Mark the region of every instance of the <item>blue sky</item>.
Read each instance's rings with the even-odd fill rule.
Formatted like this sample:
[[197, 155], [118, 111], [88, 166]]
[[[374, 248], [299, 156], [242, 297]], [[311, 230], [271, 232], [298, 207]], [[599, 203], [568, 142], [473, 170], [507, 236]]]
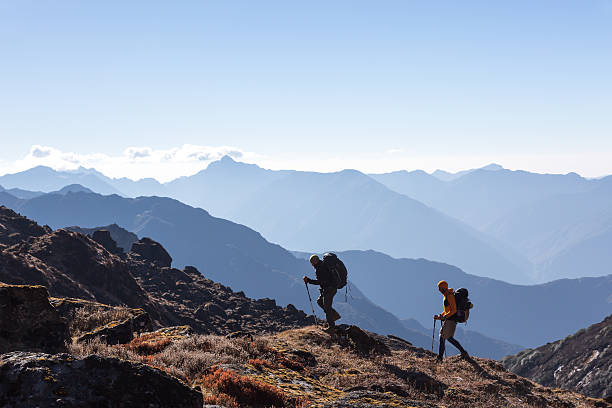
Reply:
[[[592, 177], [612, 172], [612, 0], [576, 1], [272, 1], [116, 2], [0, 0], [0, 169], [5, 172], [41, 162], [32, 153], [39, 145], [52, 152], [46, 159], [72, 158], [74, 163], [103, 167], [130, 176], [142, 176], [156, 167], [130, 167], [129, 147], [155, 153], [151, 157], [167, 157], [169, 151], [191, 151], [184, 146], [198, 146], [197, 151], [241, 151], [244, 159], [270, 167], [328, 170], [351, 167], [367, 171], [423, 168], [455, 170], [498, 162], [510, 168], [555, 172], [575, 171]], [[202, 160], [169, 172], [190, 172], [207, 161]]]

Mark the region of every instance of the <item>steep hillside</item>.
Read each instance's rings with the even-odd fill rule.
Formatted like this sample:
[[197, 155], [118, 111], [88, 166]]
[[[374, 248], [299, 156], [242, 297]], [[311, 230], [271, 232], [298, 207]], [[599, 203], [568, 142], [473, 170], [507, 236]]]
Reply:
[[502, 364], [514, 373], [531, 379], [543, 385], [573, 390], [590, 396], [605, 398], [612, 402], [612, 314], [601, 322], [579, 331], [561, 340], [547, 344], [536, 349], [527, 349], [513, 356], [508, 356], [502, 360]]
[[124, 305], [145, 310], [157, 326], [190, 325], [196, 332], [225, 334], [240, 330], [253, 332], [276, 331], [287, 328], [304, 326], [313, 322], [312, 318], [292, 306], [281, 308], [271, 299], [251, 300], [241, 292], [235, 293], [229, 288], [204, 278], [194, 267], [187, 267], [183, 270], [170, 268], [168, 258], [158, 256], [166, 251], [153, 241], [144, 239], [135, 243], [131, 252], [121, 257], [108, 252], [102, 245], [81, 234], [64, 230], [58, 230], [20, 242], [0, 252], [0, 281], [9, 284], [41, 285], [47, 287], [52, 296], [84, 299], [112, 305]]
[[[169, 252], [178, 266], [194, 265], [208, 278], [227, 286], [252, 298], [270, 298], [284, 306], [292, 304], [299, 310], [311, 310], [304, 284], [300, 277], [315, 274], [308, 262], [295, 257], [281, 247], [268, 243], [258, 233], [238, 224], [212, 217], [203, 210], [190, 207], [175, 200], [155, 197], [132, 199], [127, 199], [116, 196], [102, 196], [95, 194], [73, 193], [66, 195], [50, 194], [24, 203], [20, 211], [39, 220], [44, 220], [54, 227], [79, 224], [86, 226], [104, 225], [116, 223], [135, 233], [157, 239]], [[343, 317], [342, 322], [357, 324], [369, 330], [385, 333], [392, 333], [420, 345], [426, 342], [426, 337], [419, 333], [407, 330], [395, 316], [369, 301], [354, 285], [350, 298], [347, 303], [342, 295], [337, 296], [335, 305]], [[316, 289], [311, 287], [312, 296], [317, 297]], [[315, 311], [322, 317], [321, 309]], [[79, 297], [71, 294], [66, 296]]]

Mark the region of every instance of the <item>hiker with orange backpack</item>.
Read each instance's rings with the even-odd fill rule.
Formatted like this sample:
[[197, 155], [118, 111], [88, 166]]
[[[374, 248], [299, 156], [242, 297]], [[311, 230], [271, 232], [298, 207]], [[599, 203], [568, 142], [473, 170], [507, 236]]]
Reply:
[[[466, 321], [465, 310], [458, 311], [454, 290], [448, 287], [448, 283], [443, 280], [437, 283], [438, 289], [443, 295], [443, 299], [444, 311], [438, 315], [434, 315], [434, 320], [442, 320], [442, 326], [440, 330], [440, 337], [439, 352], [436, 361], [442, 362], [445, 350], [445, 341], [447, 340], [459, 350], [462, 358], [469, 359], [469, 354], [453, 336], [456, 330], [457, 322], [462, 322]], [[467, 303], [470, 305], [467, 309], [468, 317], [471, 304]]]

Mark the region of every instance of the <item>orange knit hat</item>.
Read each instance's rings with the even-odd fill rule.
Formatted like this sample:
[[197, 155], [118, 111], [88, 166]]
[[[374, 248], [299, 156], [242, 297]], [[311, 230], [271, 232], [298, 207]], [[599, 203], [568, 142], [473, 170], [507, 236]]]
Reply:
[[439, 289], [447, 290], [448, 288], [448, 283], [446, 281], [442, 280], [440, 281], [439, 281], [437, 285]]

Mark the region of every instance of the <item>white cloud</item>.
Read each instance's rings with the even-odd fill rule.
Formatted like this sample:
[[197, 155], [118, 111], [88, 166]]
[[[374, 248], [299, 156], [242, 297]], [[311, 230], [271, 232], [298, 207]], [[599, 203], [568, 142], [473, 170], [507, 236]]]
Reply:
[[154, 149], [150, 147], [139, 147], [135, 146], [126, 148], [122, 154], [114, 156], [100, 153], [83, 153], [65, 152], [53, 147], [37, 145], [32, 146], [26, 157], [11, 164], [6, 162], [1, 163], [0, 169], [4, 173], [22, 171], [37, 166], [46, 166], [58, 170], [74, 170], [80, 167], [93, 168], [111, 177], [128, 177], [134, 179], [152, 177], [164, 182], [182, 176], [193, 174], [205, 168], [210, 162], [218, 160], [225, 155], [246, 161], [262, 157], [253, 153], [245, 152], [232, 146], [202, 146], [186, 144], [184, 146], [167, 149]]

